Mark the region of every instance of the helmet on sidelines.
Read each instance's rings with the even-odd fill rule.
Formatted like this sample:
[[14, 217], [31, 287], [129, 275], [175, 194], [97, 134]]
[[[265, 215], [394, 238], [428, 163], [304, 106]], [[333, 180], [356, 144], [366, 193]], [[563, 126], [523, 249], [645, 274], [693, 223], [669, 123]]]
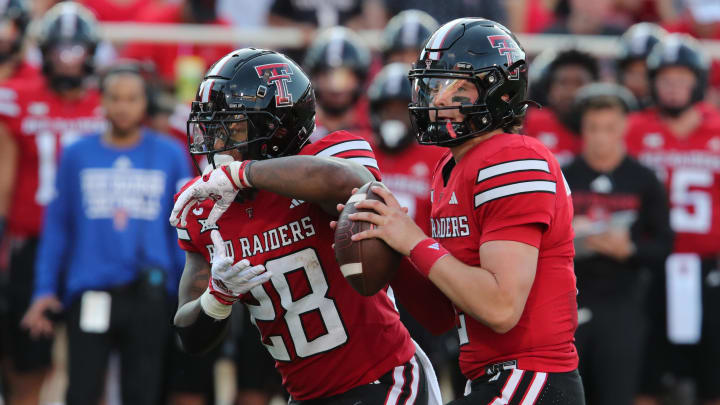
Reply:
[[[5, 25], [3, 25], [3, 36], [10, 34], [15, 36], [11, 39], [6, 37], [2, 38], [2, 43], [3, 47], [0, 51], [0, 63], [17, 54], [21, 50], [30, 19], [30, 15], [24, 0], [8, 0], [0, 4], [0, 21], [5, 24], [9, 23], [13, 25], [10, 29], [17, 31], [10, 33]], [[9, 40], [9, 43], [5, 43], [5, 40]]]
[[[50, 9], [42, 18], [38, 44], [43, 56], [43, 73], [50, 78], [50, 84], [59, 90], [79, 87], [86, 76], [92, 74], [94, 70], [93, 58], [99, 41], [98, 25], [95, 16], [86, 8], [79, 3], [71, 2], [61, 2]], [[81, 65], [83, 72], [70, 74], [58, 70], [61, 64]]]
[[212, 65], [201, 83], [187, 123], [187, 133], [190, 152], [194, 156], [205, 155], [210, 163], [215, 164], [214, 155], [219, 152], [235, 150], [241, 153], [244, 159], [266, 159], [296, 154], [307, 141], [315, 126], [315, 99], [309, 78], [296, 63], [284, 55], [273, 51], [253, 48], [244, 48], [229, 53]]
[[406, 122], [398, 120], [381, 120], [381, 113], [388, 102], [399, 101], [407, 105], [411, 100], [411, 88], [407, 76], [410, 66], [403, 63], [393, 63], [384, 67], [375, 77], [368, 90], [368, 95], [370, 111], [370, 121], [377, 140], [380, 146], [387, 150], [394, 151], [402, 149], [413, 141], [413, 136]]
[[310, 75], [314, 75], [319, 72], [336, 68], [345, 67], [350, 69], [357, 74], [362, 82], [366, 78], [371, 61], [370, 53], [367, 47], [362, 41], [360, 37], [351, 30], [347, 28], [338, 26], [326, 29], [320, 33], [312, 42], [307, 50], [303, 65], [305, 69]]
[[572, 109], [572, 117], [571, 128], [576, 134], [580, 133], [582, 121], [582, 117], [587, 108], [598, 100], [613, 100], [612, 103], [619, 106], [627, 113], [637, 110], [638, 106], [638, 102], [632, 93], [626, 88], [620, 85], [613, 83], [598, 82], [586, 85], [579, 89], [575, 96]]
[[663, 39], [667, 35], [667, 31], [657, 24], [646, 22], [633, 24], [620, 38], [620, 52], [617, 59], [618, 73], [630, 63], [639, 60], [645, 60], [653, 47]]
[[[678, 115], [689, 108], [694, 104], [704, 99], [706, 86], [707, 88], [710, 64], [708, 59], [701, 49], [696, 39], [684, 34], [669, 34], [659, 43], [654, 46], [647, 59], [648, 72], [650, 79], [652, 97], [656, 104], [662, 111], [671, 115]], [[690, 99], [685, 106], [667, 106], [659, 99], [656, 88], [657, 75], [665, 68], [673, 66], [686, 67], [694, 73], [696, 80]]]
[[[411, 121], [419, 143], [446, 146], [458, 145], [477, 135], [500, 128], [509, 129], [517, 125], [527, 109], [528, 76], [525, 53], [515, 36], [501, 24], [483, 18], [459, 18], [444, 25], [431, 36], [409, 74], [411, 82], [413, 99], [410, 105]], [[477, 99], [450, 106], [437, 105], [435, 98], [448, 89], [460, 86], [468, 85], [478, 93]], [[439, 117], [443, 110], [458, 110], [465, 118], [459, 122], [448, 120], [440, 123]]]
[[438, 22], [429, 14], [420, 10], [406, 10], [399, 13], [388, 22], [383, 32], [382, 37], [381, 50], [386, 60], [390, 54], [407, 50], [417, 52], [421, 50], [426, 41], [439, 26]]

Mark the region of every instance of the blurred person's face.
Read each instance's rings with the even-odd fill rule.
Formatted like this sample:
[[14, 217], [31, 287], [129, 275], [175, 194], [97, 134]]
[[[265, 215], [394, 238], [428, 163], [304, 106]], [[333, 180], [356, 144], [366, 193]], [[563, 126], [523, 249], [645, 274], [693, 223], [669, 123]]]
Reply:
[[20, 30], [12, 21], [8, 20], [0, 20], [0, 62], [4, 61], [12, 55], [14, 45], [18, 40], [20, 36]]
[[114, 135], [119, 136], [128, 135], [139, 127], [145, 118], [146, 113], [147, 103], [143, 80], [135, 74], [116, 74], [106, 79], [104, 92], [102, 101], [106, 116], [112, 126]]
[[697, 78], [690, 68], [679, 66], [671, 66], [662, 69], [657, 74], [655, 81], [655, 89], [657, 93], [659, 103], [665, 110], [681, 112], [686, 109], [690, 104], [693, 90], [697, 82]]
[[629, 63], [622, 72], [621, 80], [621, 84], [630, 90], [637, 99], [640, 100], [647, 98], [649, 91], [649, 83], [647, 75], [647, 68], [645, 62], [642, 60], [637, 60]]
[[64, 44], [57, 44], [50, 49], [47, 55], [49, 59], [50, 69], [50, 83], [56, 90], [61, 91], [80, 88], [86, 76], [85, 65], [87, 59], [92, 57], [87, 48], [79, 44], [68, 43]]
[[626, 127], [626, 114], [620, 107], [609, 107], [608, 108], [590, 109], [585, 112], [582, 117], [581, 128], [581, 136], [583, 143], [583, 150], [585, 154], [590, 154], [598, 156], [606, 156], [611, 155], [622, 149]]
[[359, 79], [355, 73], [351, 70], [346, 68], [337, 68], [318, 73], [313, 79], [317, 100], [324, 113], [333, 116], [339, 116], [345, 113], [353, 106], [356, 101], [356, 96], [361, 84]]
[[390, 100], [383, 103], [379, 115], [380, 121], [379, 133], [377, 134], [381, 139], [382, 144], [388, 148], [393, 149], [404, 144], [410, 134], [410, 120], [408, 110], [408, 102], [400, 100]]
[[[457, 107], [463, 104], [473, 104], [479, 99], [479, 93], [477, 87], [471, 82], [467, 80], [461, 79], [431, 78], [428, 83], [431, 93], [431, 102], [430, 107]], [[440, 121], [461, 122], [465, 119], [465, 115], [456, 108], [445, 110], [431, 110], [429, 118], [433, 121]]]
[[398, 62], [412, 65], [413, 63], [417, 61], [420, 50], [412, 49], [406, 49], [399, 51], [388, 54], [386, 64]]
[[580, 65], [565, 65], [557, 68], [552, 77], [548, 95], [548, 101], [551, 107], [559, 114], [566, 114], [571, 108], [576, 92], [583, 86], [592, 82], [592, 74]]

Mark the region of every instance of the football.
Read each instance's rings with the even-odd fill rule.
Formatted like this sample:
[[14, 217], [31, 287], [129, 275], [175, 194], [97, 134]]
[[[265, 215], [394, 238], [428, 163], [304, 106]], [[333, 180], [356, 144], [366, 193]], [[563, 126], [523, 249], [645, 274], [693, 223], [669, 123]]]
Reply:
[[373, 226], [370, 222], [358, 221], [352, 221], [347, 217], [353, 213], [373, 210], [356, 209], [355, 204], [366, 199], [384, 201], [381, 197], [371, 191], [371, 186], [387, 187], [383, 184], [375, 180], [364, 185], [354, 194], [349, 198], [339, 217], [334, 237], [335, 249], [335, 254], [343, 275], [354, 289], [364, 296], [372, 296], [386, 286], [395, 275], [401, 259], [401, 254], [389, 247], [383, 240], [376, 238], [353, 242], [350, 236], [368, 229]]

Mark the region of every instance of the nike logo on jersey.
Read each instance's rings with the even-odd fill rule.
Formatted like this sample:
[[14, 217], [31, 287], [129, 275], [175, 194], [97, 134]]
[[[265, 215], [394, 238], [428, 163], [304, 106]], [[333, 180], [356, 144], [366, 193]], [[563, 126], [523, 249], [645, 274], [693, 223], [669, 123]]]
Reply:
[[199, 224], [200, 222], [201, 228], [200, 233], [203, 233], [210, 230], [215, 229], [219, 229], [217, 225], [217, 224], [212, 225], [208, 224], [208, 220], [206, 219], [198, 219]]
[[293, 199], [289, 207], [291, 209], [296, 207], [304, 203], [306, 201], [301, 200]]
[[454, 192], [453, 191], [450, 199], [449, 204], [453, 205], [457, 205], [458, 203], [458, 201]]

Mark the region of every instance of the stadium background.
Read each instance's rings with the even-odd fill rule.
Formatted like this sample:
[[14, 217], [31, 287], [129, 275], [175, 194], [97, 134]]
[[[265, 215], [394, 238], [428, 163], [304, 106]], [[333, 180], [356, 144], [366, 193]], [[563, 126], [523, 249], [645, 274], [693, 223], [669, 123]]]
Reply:
[[[616, 58], [621, 50], [618, 36], [634, 23], [646, 21], [657, 23], [672, 32], [686, 32], [701, 39], [704, 52], [714, 61], [706, 100], [720, 109], [720, 2], [712, 0], [448, 0], [440, 2], [433, 0], [320, 0], [314, 1], [269, 0], [82, 0], [98, 17], [103, 43], [95, 56], [98, 72], [131, 59], [141, 60], [153, 87], [157, 110], [147, 123], [185, 143], [185, 122], [189, 108], [188, 101], [193, 98], [208, 63], [197, 54], [207, 55], [210, 48], [221, 55], [227, 50], [247, 46], [284, 50], [299, 61], [303, 60], [304, 51], [320, 30], [341, 23], [356, 30], [372, 53], [372, 63], [361, 85], [364, 90], [382, 66], [382, 32], [388, 20], [400, 11], [411, 8], [425, 9], [442, 24], [456, 17], [477, 16], [497, 19], [517, 34], [531, 60], [542, 54], [530, 67], [530, 77], [536, 83], [543, 79], [542, 72], [554, 55], [565, 49], [575, 49], [591, 54], [599, 60], [600, 81], [615, 81]], [[233, 403], [237, 384], [232, 376], [238, 363], [231, 356], [221, 355], [215, 367], [216, 403]], [[61, 403], [64, 380], [63, 338], [61, 332], [55, 344], [55, 372], [44, 388], [43, 403]], [[211, 13], [212, 24], [171, 21], [169, 9], [184, 1], [191, 2]], [[24, 51], [26, 60], [38, 66], [42, 56], [32, 42], [37, 28], [31, 24]], [[117, 403], [117, 362], [108, 373], [107, 404]], [[37, 20], [56, 2], [51, 0], [29, 0], [33, 21]], [[682, 384], [668, 403], [693, 403], [692, 384], [687, 389]], [[442, 370], [445, 401], [453, 397], [449, 372]], [[173, 49], [169, 52], [153, 52], [158, 43]], [[224, 351], [228, 354], [237, 343], [229, 339]], [[361, 96], [357, 107], [361, 112], [367, 100]], [[452, 369], [455, 359], [449, 356], [447, 370]], [[453, 346], [450, 338], [446, 345]]]

